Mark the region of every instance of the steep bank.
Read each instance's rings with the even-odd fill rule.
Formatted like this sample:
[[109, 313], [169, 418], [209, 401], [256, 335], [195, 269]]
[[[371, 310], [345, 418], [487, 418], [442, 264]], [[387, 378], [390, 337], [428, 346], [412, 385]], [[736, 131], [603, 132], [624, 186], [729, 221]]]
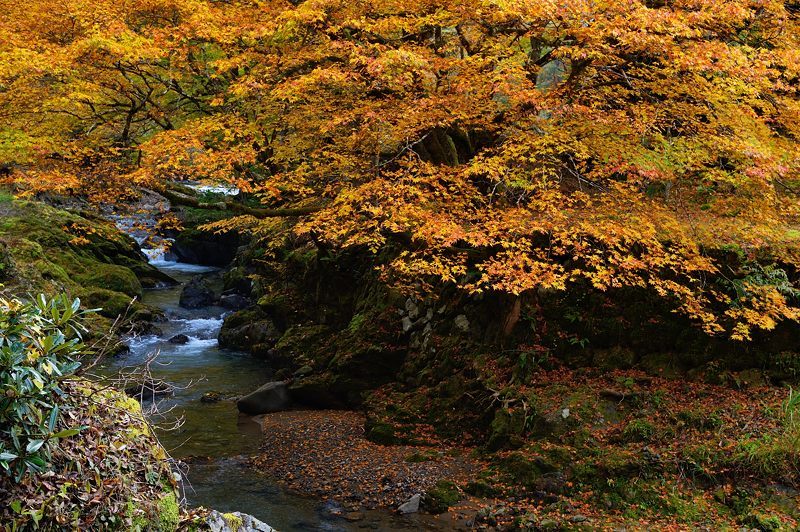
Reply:
[[90, 212], [74, 212], [55, 208], [40, 202], [15, 200], [3, 194], [0, 198], [0, 280], [6, 293], [24, 295], [66, 293], [73, 297], [80, 297], [86, 308], [100, 308], [99, 314], [109, 321], [95, 320], [91, 330], [98, 337], [108, 332], [112, 322], [123, 315], [117, 331], [125, 332], [131, 328], [144, 327], [158, 319], [158, 312], [140, 303], [143, 289], [172, 284], [174, 280], [148, 263], [135, 241], [121, 232], [111, 223]]
[[66, 394], [62, 406], [70, 425], [86, 427], [79, 435], [63, 438], [53, 456], [54, 467], [51, 472], [25, 478], [20, 482], [1, 480], [0, 485], [0, 521], [7, 530], [22, 530], [101, 529], [174, 531], [178, 529], [180, 517], [178, 488], [164, 451], [145, 420], [138, 402], [117, 391], [83, 379], [68, 381], [64, 388]]
[[[316, 408], [358, 408], [367, 412], [363, 430], [369, 439], [383, 445], [409, 444], [438, 447], [450, 442], [478, 447], [486, 464], [471, 480], [459, 482], [445, 507], [477, 498], [485, 508], [472, 517], [480, 524], [503, 528], [634, 526], [746, 526], [763, 529], [791, 529], [798, 521], [800, 445], [796, 397], [788, 385], [798, 378], [797, 326], [784, 325], [746, 345], [707, 337], [646, 293], [634, 291], [561, 293], [543, 291], [533, 297], [515, 299], [489, 294], [469, 297], [444, 287], [413, 297], [395, 292], [383, 285], [366, 254], [338, 254], [307, 244], [287, 241], [284, 247], [250, 245], [225, 278], [227, 287], [257, 303], [227, 318], [219, 338], [229, 346], [247, 350], [277, 368], [276, 376], [287, 380], [294, 401]], [[299, 448], [295, 461], [308, 464], [314, 475], [324, 476], [324, 467], [315, 468], [314, 451]], [[281, 455], [280, 445], [264, 446], [260, 463], [273, 464]], [[315, 484], [304, 489], [341, 498], [343, 494]], [[287, 471], [284, 479], [293, 486], [299, 484]]]

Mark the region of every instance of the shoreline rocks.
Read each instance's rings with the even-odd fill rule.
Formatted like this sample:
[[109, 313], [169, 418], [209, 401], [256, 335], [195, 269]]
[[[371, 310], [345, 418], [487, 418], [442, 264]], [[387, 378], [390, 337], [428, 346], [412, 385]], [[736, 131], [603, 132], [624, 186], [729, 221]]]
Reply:
[[206, 523], [212, 532], [272, 532], [276, 531], [272, 527], [250, 515], [239, 512], [222, 513], [212, 509], [206, 519]]
[[281, 381], [267, 383], [251, 393], [241, 398], [237, 402], [237, 407], [240, 412], [249, 415], [254, 415], [277, 412], [285, 410], [290, 406], [291, 402], [288, 387], [286, 383]]

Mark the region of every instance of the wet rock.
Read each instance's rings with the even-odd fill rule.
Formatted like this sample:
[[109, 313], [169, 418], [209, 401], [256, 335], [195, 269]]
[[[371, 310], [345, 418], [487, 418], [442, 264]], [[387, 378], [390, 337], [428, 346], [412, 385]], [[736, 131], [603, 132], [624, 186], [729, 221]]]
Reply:
[[408, 317], [413, 320], [419, 316], [420, 311], [418, 305], [410, 298], [405, 301], [405, 308], [408, 314]]
[[220, 347], [228, 349], [237, 349], [247, 351], [260, 356], [269, 355], [269, 351], [281, 337], [281, 333], [273, 321], [259, 309], [255, 308], [236, 312], [226, 318], [218, 336]]
[[172, 344], [182, 345], [188, 343], [190, 339], [187, 335], [183, 334], [179, 334], [172, 337], [167, 341]]
[[203, 403], [213, 403], [221, 401], [223, 397], [220, 393], [212, 391], [211, 392], [207, 392], [202, 395], [200, 401]]
[[399, 506], [397, 511], [402, 514], [406, 514], [417, 513], [419, 510], [421, 498], [421, 494], [415, 494], [407, 501]]
[[224, 514], [212, 509], [205, 521], [212, 532], [274, 532], [273, 528], [252, 516], [238, 512], [226, 513]]
[[255, 415], [281, 411], [287, 409], [290, 404], [290, 398], [287, 385], [283, 382], [271, 382], [262, 386], [255, 391], [243, 397], [237, 401], [237, 407], [240, 412], [250, 415]]
[[219, 303], [224, 308], [231, 310], [242, 310], [250, 306], [251, 303], [249, 299], [239, 294], [229, 294], [221, 296]]
[[363, 512], [355, 511], [345, 513], [342, 517], [346, 520], [350, 522], [355, 522], [363, 520], [366, 516]]
[[207, 281], [200, 276], [196, 276], [189, 281], [183, 289], [180, 296], [179, 305], [184, 308], [191, 309], [196, 309], [212, 305], [215, 300], [214, 293]]

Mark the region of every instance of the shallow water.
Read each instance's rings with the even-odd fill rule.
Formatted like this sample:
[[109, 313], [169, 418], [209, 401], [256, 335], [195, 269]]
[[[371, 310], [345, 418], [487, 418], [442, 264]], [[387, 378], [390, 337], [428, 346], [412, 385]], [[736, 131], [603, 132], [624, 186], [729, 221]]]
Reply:
[[[175, 387], [175, 395], [157, 401], [159, 411], [168, 413], [162, 425], [181, 417], [184, 423], [176, 431], [157, 430], [160, 439], [173, 457], [188, 462], [186, 477], [186, 498], [190, 506], [204, 506], [225, 512], [240, 511], [251, 514], [279, 530], [314, 530], [343, 531], [368, 529], [383, 530], [440, 529], [435, 518], [420, 516], [407, 518], [380, 511], [365, 512], [363, 520], [353, 523], [342, 518], [343, 510], [334, 503], [290, 494], [273, 480], [247, 467], [245, 457], [257, 453], [262, 432], [257, 419], [238, 414], [233, 398], [250, 391], [271, 380], [272, 371], [265, 363], [246, 354], [218, 349], [217, 338], [226, 311], [218, 306], [189, 311], [178, 306], [180, 286], [146, 291], [142, 302], [165, 310], [168, 320], [157, 324], [161, 334], [129, 338], [129, 353], [109, 358], [100, 369], [102, 374], [113, 375], [144, 364], [155, 351], [159, 355], [150, 365], [152, 376]], [[199, 274], [214, 276], [215, 268], [159, 260], [152, 263], [182, 283]], [[215, 403], [203, 403], [200, 399], [207, 392], [219, 392], [225, 399]], [[190, 340], [184, 345], [170, 344], [168, 339], [178, 334], [186, 334]]]

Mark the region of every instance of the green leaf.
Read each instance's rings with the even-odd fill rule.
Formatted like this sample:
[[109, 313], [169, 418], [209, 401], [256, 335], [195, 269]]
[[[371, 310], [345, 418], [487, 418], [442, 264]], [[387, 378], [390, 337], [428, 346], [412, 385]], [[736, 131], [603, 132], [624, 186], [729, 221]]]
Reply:
[[52, 410], [48, 420], [48, 432], [52, 432], [55, 428], [56, 423], [60, 412], [58, 405], [56, 405]]
[[41, 439], [34, 439], [29, 442], [26, 447], [26, 453], [34, 453], [40, 449], [45, 442], [45, 440]]
[[53, 435], [54, 438], [64, 438], [76, 435], [80, 432], [80, 429], [76, 428], [71, 428], [73, 429], [66, 429], [58, 432], [54, 434]]
[[15, 500], [11, 502], [10, 506], [12, 510], [16, 513], [20, 513], [21, 512], [22, 506], [21, 501], [17, 500]]
[[12, 453], [4, 452], [0, 454], [0, 461], [7, 462], [9, 462], [14, 460], [19, 457], [18, 456], [18, 455]]

